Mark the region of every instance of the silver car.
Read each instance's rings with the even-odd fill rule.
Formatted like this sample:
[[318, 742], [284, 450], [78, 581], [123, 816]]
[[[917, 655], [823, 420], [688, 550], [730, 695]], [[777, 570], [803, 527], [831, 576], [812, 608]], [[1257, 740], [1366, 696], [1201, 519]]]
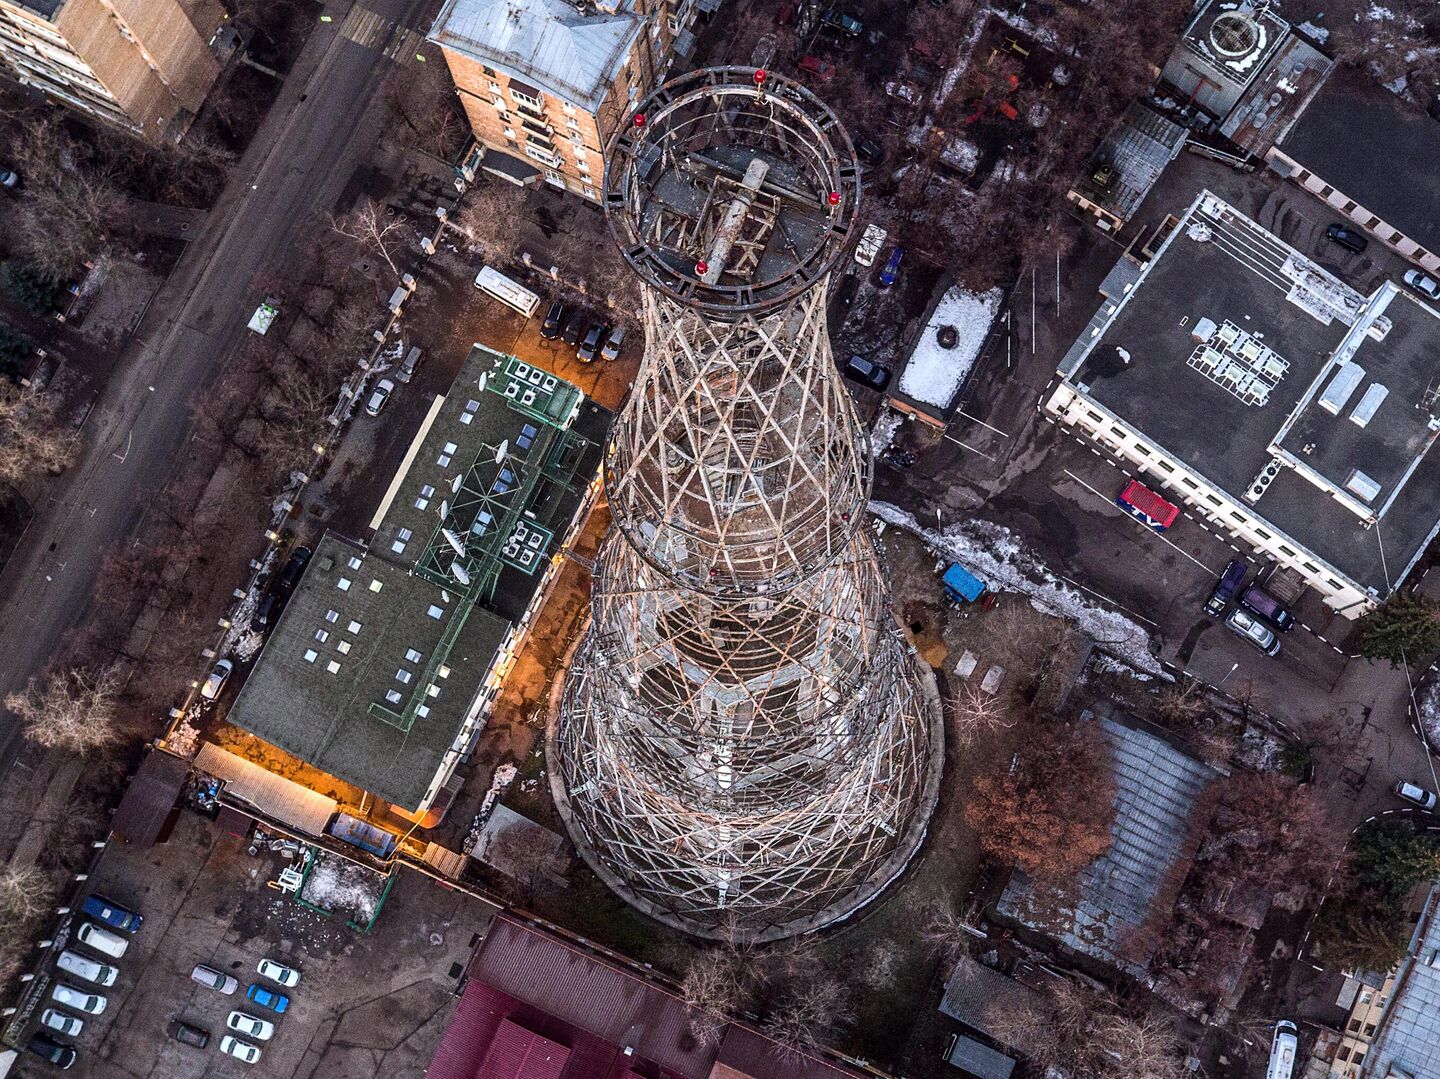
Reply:
[[1433, 300], [1440, 300], [1440, 283], [1434, 278], [1418, 270], [1413, 269], [1405, 272], [1403, 276], [1404, 283], [1412, 289]]
[[202, 985], [226, 995], [233, 994], [237, 989], [239, 984], [236, 978], [204, 965], [196, 965], [192, 970], [191, 979]]
[[378, 416], [389, 399], [395, 388], [395, 384], [391, 379], [385, 378], [378, 381], [365, 407], [365, 411], [372, 416]]
[[56, 965], [58, 969], [76, 977], [103, 986], [113, 985], [118, 977], [119, 971], [117, 967], [102, 963], [68, 949], [61, 952], [57, 959]]
[[1259, 618], [1242, 609], [1236, 609], [1225, 619], [1225, 624], [1230, 630], [1248, 641], [1266, 655], [1272, 657], [1276, 656], [1281, 650], [1280, 643], [1274, 631]]

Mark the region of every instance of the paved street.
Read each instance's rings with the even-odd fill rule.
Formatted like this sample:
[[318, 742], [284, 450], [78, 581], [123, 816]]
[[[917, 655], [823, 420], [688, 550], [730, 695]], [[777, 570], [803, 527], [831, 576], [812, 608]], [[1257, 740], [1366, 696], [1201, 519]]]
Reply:
[[[391, 61], [386, 51], [402, 53], [412, 42], [402, 28], [416, 21], [427, 0], [371, 0], [364, 10], [344, 0], [331, 0], [324, 8], [334, 21], [317, 26], [271, 111], [197, 239], [153, 305], [85, 427], [85, 458], [47, 492], [50, 496], [0, 580], [0, 695], [20, 686], [58, 651], [61, 638], [84, 617], [105, 551], [131, 534], [148, 503], [183, 459], [191, 425], [191, 409], [246, 334], [245, 321], [261, 297], [252, 282], [257, 273], [286, 258], [299, 232], [314, 215], [329, 211], [365, 147], [350, 143]], [[2, 714], [0, 740], [6, 765], [14, 757], [14, 717]]]

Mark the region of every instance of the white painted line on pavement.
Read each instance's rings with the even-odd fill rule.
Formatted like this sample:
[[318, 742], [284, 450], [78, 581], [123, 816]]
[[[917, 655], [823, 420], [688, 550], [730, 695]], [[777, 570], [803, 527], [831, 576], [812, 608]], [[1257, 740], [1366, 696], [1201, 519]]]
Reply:
[[[1125, 514], [1126, 518], [1140, 528], [1159, 539], [1211, 575], [1218, 576], [1218, 571], [1212, 569], [1170, 540], [1163, 534], [1155, 531], [1129, 515]], [[1109, 505], [1114, 505], [1114, 500], [1106, 496], [1078, 476], [1066, 469], [1065, 473], [1086, 489], [1090, 491]]]
[[945, 439], [952, 442], [993, 462], [997, 459], [977, 449], [950, 435], [946, 434]]

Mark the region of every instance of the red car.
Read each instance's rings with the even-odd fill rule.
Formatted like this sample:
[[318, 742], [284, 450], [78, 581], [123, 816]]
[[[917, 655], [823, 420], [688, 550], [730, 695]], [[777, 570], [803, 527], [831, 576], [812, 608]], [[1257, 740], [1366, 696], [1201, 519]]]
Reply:
[[836, 69], [833, 64], [816, 56], [810, 55], [803, 58], [799, 63], [800, 70], [813, 74], [822, 81], [827, 81], [834, 76]]

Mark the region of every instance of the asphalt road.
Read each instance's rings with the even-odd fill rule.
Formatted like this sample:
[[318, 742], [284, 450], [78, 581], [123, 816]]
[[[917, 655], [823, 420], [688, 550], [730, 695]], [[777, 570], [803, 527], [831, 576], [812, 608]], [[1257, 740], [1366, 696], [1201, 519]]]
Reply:
[[[105, 552], [132, 534], [149, 499], [163, 487], [183, 459], [191, 433], [191, 403], [204, 393], [247, 333], [246, 321], [262, 297], [250, 286], [257, 272], [284, 259], [309, 218], [332, 207], [365, 146], [350, 142], [392, 61], [385, 53], [414, 51], [407, 33], [428, 0], [368, 0], [364, 7], [346, 0], [329, 0], [324, 11], [333, 21], [317, 25], [264, 125], [239, 163], [207, 224], [157, 298], [86, 424], [84, 460], [48, 489], [33, 524], [0, 578], [0, 696], [21, 686], [58, 651], [64, 635], [84, 617]], [[7, 771], [18, 747], [15, 717], [0, 709], [0, 762]]]

